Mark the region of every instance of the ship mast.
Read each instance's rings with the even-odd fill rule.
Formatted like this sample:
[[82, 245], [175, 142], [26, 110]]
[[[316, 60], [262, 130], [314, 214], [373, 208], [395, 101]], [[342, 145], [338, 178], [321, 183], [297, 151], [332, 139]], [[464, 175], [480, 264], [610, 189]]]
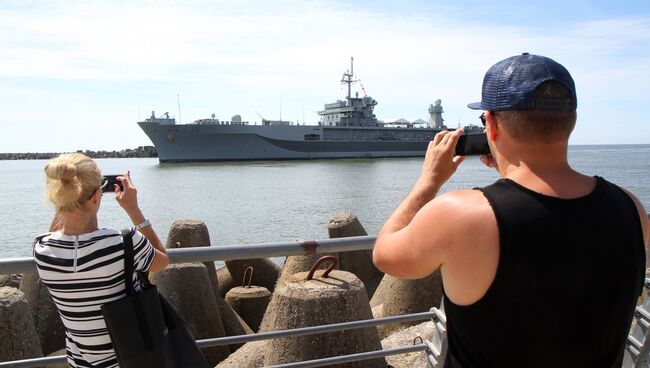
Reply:
[[359, 80], [354, 80], [352, 79], [354, 75], [353, 72], [353, 57], [351, 57], [351, 66], [350, 70], [345, 72], [343, 75], [341, 82], [347, 84], [347, 87], [348, 91], [347, 96], [348, 106], [352, 106], [351, 99], [351, 84], [358, 81]]

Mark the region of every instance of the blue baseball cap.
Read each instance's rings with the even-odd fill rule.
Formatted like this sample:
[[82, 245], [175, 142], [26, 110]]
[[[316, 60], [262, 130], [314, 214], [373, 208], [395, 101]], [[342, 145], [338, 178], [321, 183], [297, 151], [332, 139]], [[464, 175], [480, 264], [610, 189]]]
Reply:
[[[574, 82], [568, 70], [560, 64], [547, 57], [523, 53], [522, 55], [512, 56], [493, 65], [486, 73], [483, 81], [481, 102], [471, 103], [467, 105], [470, 109], [495, 111], [506, 110], [527, 110], [538, 109], [543, 110], [572, 111], [577, 109], [577, 101]], [[557, 81], [570, 90], [571, 98], [536, 98], [534, 94], [537, 87], [546, 81]]]

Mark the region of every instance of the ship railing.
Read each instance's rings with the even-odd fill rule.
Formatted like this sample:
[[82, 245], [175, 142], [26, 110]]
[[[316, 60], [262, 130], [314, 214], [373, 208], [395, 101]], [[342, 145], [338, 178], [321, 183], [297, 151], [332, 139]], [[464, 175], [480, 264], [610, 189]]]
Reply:
[[[302, 336], [323, 333], [371, 327], [385, 324], [432, 320], [436, 327], [433, 340], [420, 339], [419, 343], [402, 347], [338, 356], [272, 366], [276, 368], [303, 367], [318, 367], [349, 362], [360, 361], [419, 351], [426, 352], [428, 367], [436, 367], [437, 361], [444, 361], [446, 320], [443, 312], [433, 307], [430, 311], [396, 316], [283, 330], [197, 340], [197, 344], [202, 347], [236, 344], [285, 337]], [[168, 249], [170, 263], [181, 263], [276, 257], [334, 253], [372, 249], [376, 238], [372, 236], [353, 237], [295, 242], [277, 242], [242, 245], [230, 245]], [[0, 275], [36, 272], [36, 264], [33, 256], [0, 260]], [[66, 355], [55, 356], [0, 362], [0, 367], [43, 367], [67, 363]]]

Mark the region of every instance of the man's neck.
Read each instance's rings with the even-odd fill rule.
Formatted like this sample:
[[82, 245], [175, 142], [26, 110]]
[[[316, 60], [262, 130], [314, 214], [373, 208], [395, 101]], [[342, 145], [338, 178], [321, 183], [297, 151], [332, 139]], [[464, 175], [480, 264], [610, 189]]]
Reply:
[[561, 142], [556, 144], [529, 144], [516, 146], [499, 157], [498, 162], [499, 171], [502, 178], [510, 179], [532, 190], [546, 195], [563, 198], [574, 198], [584, 196], [591, 192], [595, 185], [595, 179], [581, 174], [570, 168], [567, 157], [567, 142]]

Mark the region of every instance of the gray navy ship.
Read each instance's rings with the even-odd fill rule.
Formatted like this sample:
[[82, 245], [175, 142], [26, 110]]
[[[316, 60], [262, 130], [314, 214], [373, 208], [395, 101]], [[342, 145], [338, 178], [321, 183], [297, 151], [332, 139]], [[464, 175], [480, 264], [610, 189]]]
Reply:
[[[373, 111], [378, 102], [370, 96], [359, 97], [358, 92], [351, 96], [351, 86], [359, 80], [354, 80], [353, 58], [351, 58], [351, 68], [342, 75], [341, 83], [347, 84], [347, 99], [327, 104], [318, 113], [320, 120], [318, 125], [298, 125], [288, 121], [262, 119], [261, 125], [249, 124], [236, 115], [229, 121], [219, 121], [213, 114], [211, 118], [197, 120], [189, 124], [179, 124], [167, 113], [162, 117], [156, 117], [153, 111], [151, 117], [138, 123], [156, 147], [160, 162], [310, 159], [400, 157], [423, 156], [429, 142], [436, 133], [446, 128], [443, 123], [442, 115], [443, 111], [440, 100], [429, 107], [429, 123], [424, 127], [416, 127], [412, 124], [384, 124], [377, 119]], [[474, 126], [469, 126], [470, 134]]]

